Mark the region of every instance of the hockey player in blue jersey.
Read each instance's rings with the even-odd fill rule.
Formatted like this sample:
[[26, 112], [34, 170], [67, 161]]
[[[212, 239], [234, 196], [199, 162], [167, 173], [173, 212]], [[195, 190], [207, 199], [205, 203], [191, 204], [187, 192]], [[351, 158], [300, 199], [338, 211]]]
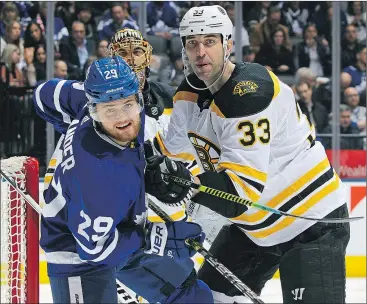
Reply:
[[[152, 47], [149, 43], [138, 30], [124, 28], [115, 33], [110, 42], [109, 51], [110, 56], [120, 55], [130, 66], [137, 76], [143, 97], [144, 103], [145, 121], [144, 136], [145, 140], [153, 138], [158, 132], [167, 129], [173, 107], [173, 97], [175, 90], [173, 87], [149, 79], [150, 68], [149, 67], [152, 57]], [[86, 105], [87, 99], [84, 93], [84, 83], [71, 80], [52, 79], [39, 86], [35, 95], [36, 101], [36, 107], [51, 96], [57, 101], [71, 103], [77, 102], [78, 106], [83, 106], [82, 100]], [[169, 206], [162, 204], [154, 198], [150, 197], [168, 214], [175, 220], [182, 220], [186, 218], [185, 206]], [[45, 177], [45, 188], [48, 188], [48, 183], [52, 178], [55, 166], [56, 159], [52, 156], [48, 166]], [[65, 134], [70, 122], [66, 122], [63, 120], [57, 123], [57, 129], [60, 133]], [[154, 222], [161, 221], [160, 217], [155, 214], [149, 207], [148, 210], [148, 220]], [[193, 163], [193, 170], [195, 170], [195, 163]]]
[[139, 83], [134, 73], [120, 56], [95, 61], [89, 69], [85, 85], [85, 93], [89, 99], [87, 104], [82, 100], [75, 100], [71, 103], [59, 99], [55, 99], [53, 95], [41, 101], [37, 96], [39, 89], [35, 91], [35, 101], [38, 114], [65, 135], [59, 143], [55, 153], [56, 161], [55, 172], [45, 193], [45, 205], [42, 212], [40, 245], [45, 252], [54, 302], [61, 303], [117, 303], [115, 277], [150, 302], [176, 303], [209, 303], [213, 301], [210, 289], [202, 282], [196, 279], [193, 264], [189, 257], [193, 255], [194, 251], [185, 246], [184, 240], [188, 237], [203, 241], [203, 234], [199, 225], [185, 222], [165, 223], [151, 223], [144, 229], [146, 213], [144, 183], [144, 172], [145, 164], [143, 147], [144, 133], [144, 116], [142, 96], [139, 92]]

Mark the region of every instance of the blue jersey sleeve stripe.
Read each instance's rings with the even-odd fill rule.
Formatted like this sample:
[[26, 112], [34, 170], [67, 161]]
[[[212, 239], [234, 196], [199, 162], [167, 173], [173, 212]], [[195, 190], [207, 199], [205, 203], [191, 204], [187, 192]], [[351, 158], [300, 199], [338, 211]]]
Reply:
[[61, 80], [57, 85], [54, 92], [54, 102], [55, 108], [58, 112], [62, 114], [63, 120], [65, 123], [70, 124], [71, 122], [70, 116], [65, 113], [61, 108], [60, 101], [60, 94], [62, 87], [65, 83], [68, 80]]
[[43, 83], [37, 87], [35, 97], [36, 95], [36, 102], [39, 109], [43, 112], [45, 112], [44, 109], [42, 102], [40, 98], [40, 91], [42, 88], [46, 83], [47, 82]]

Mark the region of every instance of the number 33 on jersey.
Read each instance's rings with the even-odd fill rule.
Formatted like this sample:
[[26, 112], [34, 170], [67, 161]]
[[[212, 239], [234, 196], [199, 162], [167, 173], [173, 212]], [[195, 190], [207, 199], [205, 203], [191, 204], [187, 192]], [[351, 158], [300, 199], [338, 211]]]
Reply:
[[[284, 211], [306, 216], [322, 217], [344, 203], [339, 187], [340, 180], [329, 164], [323, 146], [315, 140], [315, 130], [300, 110], [295, 100], [293, 91], [273, 74], [259, 64], [237, 64], [228, 81], [213, 95], [207, 90], [201, 91], [193, 89], [185, 80], [179, 87], [174, 98], [174, 109], [167, 133], [157, 136], [162, 151], [183, 161], [191, 160], [194, 164], [191, 171], [195, 174], [216, 170], [227, 174], [241, 197]], [[277, 216], [261, 210], [251, 208], [243, 214], [239, 214], [230, 220], [243, 224], [247, 235], [257, 244], [268, 246], [294, 238], [305, 226], [305, 222]], [[206, 85], [193, 74], [188, 77], [191, 84], [200, 88]]]

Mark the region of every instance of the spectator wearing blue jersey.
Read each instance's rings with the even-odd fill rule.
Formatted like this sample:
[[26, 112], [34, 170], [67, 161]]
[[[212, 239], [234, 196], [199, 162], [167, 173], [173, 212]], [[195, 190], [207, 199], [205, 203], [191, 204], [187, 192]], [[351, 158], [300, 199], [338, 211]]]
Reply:
[[[191, 222], [153, 223], [145, 225], [147, 212], [144, 178], [145, 165], [144, 150], [144, 130], [145, 118], [142, 94], [139, 89], [139, 82], [134, 72], [119, 55], [94, 61], [88, 71], [85, 83], [54, 79], [39, 86], [34, 92], [34, 103], [38, 114], [63, 134], [58, 144], [47, 172], [54, 172], [46, 176], [45, 205], [42, 211], [40, 245], [44, 250], [48, 265], [48, 272], [54, 303], [117, 303], [116, 278], [151, 303], [213, 303], [212, 293], [205, 283], [196, 279], [193, 261], [189, 258], [196, 252], [185, 245], [185, 239], [190, 238], [203, 242], [204, 235], [199, 225]], [[176, 163], [177, 176], [183, 177], [183, 164]], [[167, 166], [173, 164], [167, 158]]]
[[103, 29], [99, 31], [99, 40], [107, 40], [109, 41], [116, 32], [124, 28], [136, 29], [137, 30], [139, 29], [137, 23], [127, 19], [128, 15], [127, 8], [122, 4], [118, 2], [113, 3], [110, 9], [111, 19], [104, 23]]
[[147, 35], [153, 35], [162, 37], [169, 40], [172, 36], [177, 36], [178, 32], [179, 24], [178, 15], [173, 2], [169, 1], [153, 1], [148, 3], [147, 8], [147, 22], [149, 27], [147, 31]]
[[[54, 20], [54, 41], [56, 45], [57, 45], [60, 40], [64, 37], [69, 35], [68, 29], [66, 27], [63, 20], [59, 17], [55, 17]], [[39, 2], [40, 8], [40, 15], [39, 13], [40, 20], [38, 21], [42, 22], [43, 27], [46, 31], [47, 11], [47, 1], [43, 1], [45, 2]]]
[[366, 91], [366, 71], [367, 51], [366, 46], [361, 45], [360, 44], [356, 50], [356, 63], [355, 65], [351, 65], [347, 67], [343, 70], [344, 73], [348, 73], [351, 77], [351, 81], [350, 86], [355, 87], [357, 90], [359, 94], [361, 94]]

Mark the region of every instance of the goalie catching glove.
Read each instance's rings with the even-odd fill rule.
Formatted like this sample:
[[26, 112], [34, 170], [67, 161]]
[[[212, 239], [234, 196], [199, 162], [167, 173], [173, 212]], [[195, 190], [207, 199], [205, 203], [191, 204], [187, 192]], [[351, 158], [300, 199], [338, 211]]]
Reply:
[[202, 230], [201, 226], [195, 223], [190, 222], [176, 221], [178, 222], [160, 223], [150, 223], [148, 226], [148, 232], [146, 235], [145, 253], [150, 254], [155, 254], [161, 256], [167, 256], [172, 258], [181, 259], [192, 257], [197, 252], [185, 244], [185, 239], [194, 239], [202, 244], [205, 238], [205, 234]]
[[168, 205], [179, 205], [189, 203], [190, 200], [193, 194], [193, 190], [189, 187], [182, 186], [167, 178], [163, 173], [164, 173], [189, 180], [193, 180], [191, 173], [182, 163], [171, 160], [168, 157], [159, 155], [153, 155], [146, 159], [147, 164], [145, 174], [145, 188], [147, 193], [155, 197], [162, 202]]

